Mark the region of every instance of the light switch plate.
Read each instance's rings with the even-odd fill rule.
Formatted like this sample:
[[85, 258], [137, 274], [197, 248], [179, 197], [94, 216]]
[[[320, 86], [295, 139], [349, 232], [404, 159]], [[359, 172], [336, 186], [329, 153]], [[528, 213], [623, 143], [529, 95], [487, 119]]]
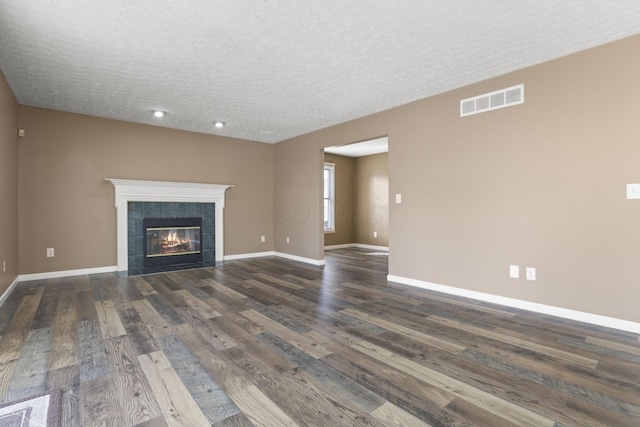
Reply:
[[395, 196], [395, 200], [396, 204], [401, 204], [402, 202], [402, 198], [401, 194], [396, 194]]
[[640, 199], [640, 183], [635, 183], [637, 184], [627, 184], [627, 199]]
[[519, 266], [517, 265], [510, 265], [509, 270], [509, 274], [510, 278], [514, 278], [517, 279], [519, 278]]

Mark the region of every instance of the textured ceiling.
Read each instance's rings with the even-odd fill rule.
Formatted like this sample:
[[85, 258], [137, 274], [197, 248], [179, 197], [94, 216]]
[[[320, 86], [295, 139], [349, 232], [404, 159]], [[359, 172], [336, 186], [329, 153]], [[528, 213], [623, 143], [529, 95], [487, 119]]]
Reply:
[[[366, 115], [635, 34], [640, 33], [640, 1], [632, 0], [439, 0], [245, 0], [241, 1], [203, 0], [0, 0], [0, 67], [20, 104], [272, 143]], [[161, 121], [150, 114], [151, 109], [161, 109], [168, 113]], [[213, 127], [214, 119], [228, 124], [221, 131]]]

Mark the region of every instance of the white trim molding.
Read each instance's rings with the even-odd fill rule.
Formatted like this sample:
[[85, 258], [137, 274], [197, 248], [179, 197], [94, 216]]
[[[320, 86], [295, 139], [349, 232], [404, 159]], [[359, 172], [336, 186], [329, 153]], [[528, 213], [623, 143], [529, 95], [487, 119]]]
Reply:
[[478, 300], [510, 307], [568, 319], [635, 333], [640, 335], [640, 323], [573, 310], [505, 297], [438, 284], [392, 275], [388, 275], [386, 280], [398, 283], [425, 289], [449, 294]]
[[308, 258], [290, 254], [279, 252], [275, 252], [275, 256], [304, 263], [311, 264], [317, 266], [324, 266], [325, 264], [325, 259], [320, 259], [322, 260]]
[[237, 260], [253, 258], [272, 256], [283, 258], [296, 261], [305, 263], [317, 266], [325, 266], [325, 260], [318, 260], [285, 253], [273, 251], [265, 251], [267, 252], [252, 253], [238, 254], [225, 256], [224, 260]]
[[225, 261], [230, 260], [235, 260], [255, 258], [273, 256], [277, 254], [273, 251], [265, 251], [267, 252], [250, 253], [227, 255], [224, 258]]
[[358, 248], [374, 250], [385, 251], [389, 251], [389, 246], [380, 246], [363, 244], [355, 243], [350, 243], [348, 244], [344, 244], [325, 246], [324, 249], [327, 250], [341, 249], [352, 248]]
[[20, 276], [17, 276], [14, 280], [0, 297], [0, 308], [9, 297], [13, 291], [14, 289], [20, 281]]
[[115, 188], [115, 204], [117, 211], [117, 271], [128, 271], [128, 202], [168, 202], [215, 203], [215, 249], [216, 261], [224, 261], [224, 217], [225, 191], [235, 185], [193, 183], [115, 179], [105, 179], [111, 182]]
[[20, 275], [19, 278], [20, 282], [57, 278], [85, 275], [106, 273], [117, 272], [117, 266], [104, 266], [106, 267], [101, 267], [81, 269], [49, 272]]

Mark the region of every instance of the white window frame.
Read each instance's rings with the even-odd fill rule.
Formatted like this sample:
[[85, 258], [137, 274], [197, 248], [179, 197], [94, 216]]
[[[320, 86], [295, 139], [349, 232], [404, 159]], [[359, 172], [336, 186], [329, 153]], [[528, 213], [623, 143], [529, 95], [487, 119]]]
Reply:
[[[335, 164], [326, 162], [325, 161], [323, 171], [323, 224], [325, 233], [335, 233], [335, 215], [336, 211], [335, 194]], [[326, 171], [330, 171], [328, 197], [324, 197], [325, 193], [327, 193], [325, 186], [326, 182], [324, 176]], [[330, 202], [328, 208], [329, 212], [327, 224], [325, 226], [324, 214], [326, 201]]]

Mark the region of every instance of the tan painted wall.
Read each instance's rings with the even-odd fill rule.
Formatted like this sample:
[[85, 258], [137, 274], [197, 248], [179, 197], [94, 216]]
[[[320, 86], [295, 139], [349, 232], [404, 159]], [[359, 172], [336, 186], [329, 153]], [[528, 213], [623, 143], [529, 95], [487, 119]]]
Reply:
[[[322, 234], [319, 214], [322, 158], [319, 151], [328, 144], [337, 145], [388, 135], [390, 144], [389, 159], [390, 196], [401, 192], [403, 203], [390, 205], [390, 274], [472, 290], [639, 322], [640, 278], [640, 201], [625, 200], [625, 184], [640, 181], [640, 124], [636, 100], [640, 94], [640, 35], [487, 81], [279, 143], [275, 151], [276, 249], [314, 259], [322, 259]], [[460, 119], [459, 100], [524, 82], [526, 104]], [[533, 282], [508, 278], [508, 264], [537, 267], [538, 280]], [[285, 215], [296, 208], [309, 215]], [[282, 243], [286, 235], [293, 237], [291, 246]]]
[[[379, 154], [356, 158], [356, 198], [355, 237], [355, 243], [387, 247], [389, 243], [388, 229], [389, 221], [389, 203], [388, 152]], [[375, 238], [373, 232], [378, 232]]]
[[[116, 265], [116, 223], [113, 186], [104, 178], [117, 178], [227, 184], [236, 184], [226, 192], [225, 226], [225, 255], [269, 251], [273, 250], [273, 145], [123, 122], [30, 107], [19, 106], [19, 126], [26, 129], [26, 137], [20, 140], [20, 274]], [[55, 247], [55, 258], [46, 258], [46, 247]], [[266, 235], [267, 243], [260, 243], [260, 235]]]
[[[1, 72], [0, 73], [0, 237], [0, 296], [8, 288], [18, 275], [18, 146], [17, 128], [18, 124], [18, 106], [13, 94]], [[6, 261], [7, 272], [3, 271], [3, 261]]]
[[355, 167], [356, 159], [348, 157], [325, 153], [324, 157], [326, 162], [335, 163], [335, 190], [336, 204], [335, 227], [335, 233], [324, 233], [324, 242], [325, 246], [337, 245], [353, 243], [354, 239], [355, 185]]

